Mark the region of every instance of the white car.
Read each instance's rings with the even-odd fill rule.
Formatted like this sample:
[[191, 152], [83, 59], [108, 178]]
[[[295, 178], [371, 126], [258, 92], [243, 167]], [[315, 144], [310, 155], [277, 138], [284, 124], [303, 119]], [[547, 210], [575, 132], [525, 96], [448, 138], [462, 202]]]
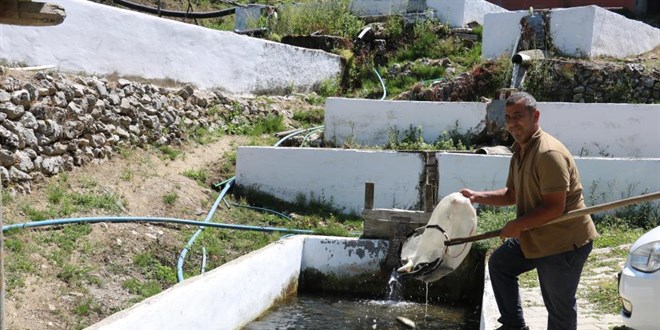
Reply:
[[642, 236], [632, 245], [623, 270], [619, 275], [619, 293], [622, 304], [621, 314], [625, 326], [638, 330], [653, 329], [660, 329], [660, 225]]

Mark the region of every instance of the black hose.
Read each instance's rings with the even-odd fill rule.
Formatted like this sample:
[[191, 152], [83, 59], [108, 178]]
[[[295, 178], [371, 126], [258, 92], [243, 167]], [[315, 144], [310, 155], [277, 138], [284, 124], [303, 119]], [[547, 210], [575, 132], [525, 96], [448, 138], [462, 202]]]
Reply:
[[235, 14], [235, 7], [230, 8], [216, 11], [208, 12], [192, 13], [181, 11], [177, 11], [165, 10], [157, 8], [145, 6], [128, 1], [124, 0], [113, 0], [113, 2], [122, 6], [139, 11], [153, 14], [161, 16], [173, 17], [182, 18], [212, 18], [226, 16]]

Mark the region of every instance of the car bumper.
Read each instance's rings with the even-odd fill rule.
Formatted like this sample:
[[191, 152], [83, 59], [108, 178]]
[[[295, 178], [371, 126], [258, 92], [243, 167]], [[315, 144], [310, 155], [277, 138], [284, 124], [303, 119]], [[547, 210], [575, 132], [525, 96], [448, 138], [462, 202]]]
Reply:
[[623, 321], [626, 326], [637, 330], [654, 329], [660, 329], [660, 270], [653, 273], [646, 273], [638, 271], [626, 265], [619, 276], [619, 296], [629, 303], [625, 305], [633, 306], [630, 309], [622, 308], [621, 314]]

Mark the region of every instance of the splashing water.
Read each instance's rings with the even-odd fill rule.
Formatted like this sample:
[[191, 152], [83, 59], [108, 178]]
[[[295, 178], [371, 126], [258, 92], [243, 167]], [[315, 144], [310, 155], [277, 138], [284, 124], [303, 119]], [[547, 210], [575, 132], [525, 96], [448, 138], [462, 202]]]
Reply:
[[517, 88], [517, 83], [519, 72], [520, 67], [519, 64], [515, 63], [514, 65], [513, 63], [512, 75], [510, 88]]
[[388, 281], [388, 285], [387, 294], [385, 298], [390, 301], [400, 301], [403, 296], [403, 286], [399, 279], [399, 274], [395, 268], [392, 272]]

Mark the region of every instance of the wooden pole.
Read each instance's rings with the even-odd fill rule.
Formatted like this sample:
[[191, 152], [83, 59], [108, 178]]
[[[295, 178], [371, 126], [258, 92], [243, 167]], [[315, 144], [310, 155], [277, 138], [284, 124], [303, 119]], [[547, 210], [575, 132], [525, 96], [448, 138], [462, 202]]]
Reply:
[[374, 203], [374, 183], [372, 182], [365, 182], [365, 194], [364, 209], [369, 210], [373, 209]]
[[[606, 211], [634, 204], [660, 199], [660, 192], [654, 192], [654, 193], [638, 196], [628, 198], [581, 209], [568, 212], [542, 225], [543, 226], [590, 214]], [[445, 245], [450, 246], [491, 238], [499, 236], [502, 229], [498, 229], [478, 235], [466, 237], [450, 239], [445, 241]]]

